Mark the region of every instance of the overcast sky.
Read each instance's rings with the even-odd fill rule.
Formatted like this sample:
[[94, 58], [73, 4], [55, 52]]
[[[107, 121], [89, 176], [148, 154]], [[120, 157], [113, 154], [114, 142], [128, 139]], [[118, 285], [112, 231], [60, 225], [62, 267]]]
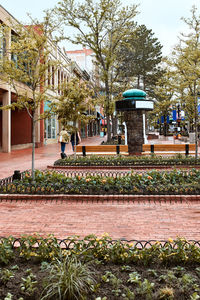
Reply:
[[[163, 54], [166, 55], [170, 54], [171, 49], [177, 41], [177, 36], [180, 32], [184, 31], [184, 23], [181, 19], [181, 17], [187, 17], [191, 16], [190, 11], [193, 5], [197, 6], [200, 15], [200, 0], [133, 0], [121, 0], [124, 5], [132, 3], [136, 3], [140, 5], [139, 9], [140, 13], [136, 18], [139, 24], [145, 24], [148, 29], [152, 29], [155, 34], [155, 37], [157, 37], [163, 46]], [[31, 1], [27, 0], [0, 0], [0, 4], [19, 21], [26, 22], [27, 18], [27, 12], [31, 13], [32, 16], [41, 19], [43, 10], [54, 7], [58, 0], [35, 0]], [[66, 47], [67, 50], [71, 50], [70, 49]]]

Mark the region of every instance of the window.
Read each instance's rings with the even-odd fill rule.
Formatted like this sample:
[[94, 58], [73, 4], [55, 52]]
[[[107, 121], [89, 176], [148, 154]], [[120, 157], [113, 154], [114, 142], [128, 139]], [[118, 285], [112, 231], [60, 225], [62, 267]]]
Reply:
[[4, 55], [5, 57], [6, 51], [6, 40], [4, 32], [4, 29], [2, 25], [0, 33], [0, 59], [3, 60]]

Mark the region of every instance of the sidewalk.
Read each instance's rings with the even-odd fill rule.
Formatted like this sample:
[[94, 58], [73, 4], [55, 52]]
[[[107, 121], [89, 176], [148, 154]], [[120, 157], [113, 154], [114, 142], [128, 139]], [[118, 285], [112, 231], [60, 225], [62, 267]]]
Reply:
[[[4, 153], [0, 152], [0, 179], [8, 177], [14, 174], [14, 170], [18, 170], [22, 171], [26, 170], [31, 169], [32, 155], [32, 148], [27, 148], [29, 149], [14, 150], [10, 153]], [[52, 165], [58, 159], [60, 159], [60, 146], [59, 142], [54, 144], [50, 144], [36, 149], [35, 160], [35, 169], [45, 169], [48, 165]], [[83, 139], [80, 145], [96, 145], [101, 144], [101, 142], [106, 140], [106, 136], [102, 138], [99, 136], [94, 136], [96, 137], [91, 137]], [[71, 143], [66, 145], [66, 149], [65, 151], [68, 156], [73, 154]]]

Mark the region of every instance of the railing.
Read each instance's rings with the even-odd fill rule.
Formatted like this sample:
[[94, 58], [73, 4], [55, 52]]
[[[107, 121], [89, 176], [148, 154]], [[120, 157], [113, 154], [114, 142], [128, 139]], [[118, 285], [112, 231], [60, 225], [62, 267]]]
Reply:
[[[55, 237], [47, 239], [43, 238], [37, 238], [39, 239], [34, 238], [34, 242], [30, 242], [28, 236], [27, 240], [23, 238], [15, 238], [14, 236], [12, 241], [11, 238], [12, 240], [12, 236], [9, 240], [13, 248], [17, 248], [22, 247], [26, 242], [26, 247], [35, 248], [40, 247], [40, 245], [44, 246], [44, 241], [48, 247], [49, 243], [54, 239], [54, 244], [56, 240], [56, 242], [62, 249], [66, 249], [68, 250], [73, 249], [77, 245], [81, 243], [85, 250], [86, 249], [92, 249], [95, 247], [93, 242], [92, 244], [90, 239], [87, 240], [85, 237], [84, 240], [73, 238], [60, 239], [56, 239]], [[170, 242], [166, 240], [138, 240], [115, 239], [111, 240], [107, 240], [106, 242], [108, 250], [110, 248], [117, 243], [121, 244], [122, 246], [129, 245], [131, 244], [130, 249], [135, 249], [133, 248], [142, 249], [149, 248], [157, 244], [162, 248], [168, 246], [173, 249], [177, 249], [179, 245], [179, 241], [176, 241]], [[188, 246], [193, 245], [200, 248], [200, 240], [184, 240], [183, 242], [182, 240], [183, 247], [187, 248]], [[4, 237], [0, 237], [0, 244], [3, 244], [5, 240], [7, 240], [8, 239]], [[101, 240], [100, 238], [99, 241]]]

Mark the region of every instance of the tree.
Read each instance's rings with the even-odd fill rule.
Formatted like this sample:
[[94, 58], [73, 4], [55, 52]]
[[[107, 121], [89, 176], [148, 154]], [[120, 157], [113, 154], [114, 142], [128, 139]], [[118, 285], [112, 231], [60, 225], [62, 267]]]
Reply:
[[154, 35], [151, 29], [147, 29], [145, 25], [139, 25], [127, 38], [126, 42], [119, 50], [119, 65], [123, 77], [127, 77], [135, 79], [135, 87], [139, 89], [143, 89], [149, 96], [154, 98], [154, 92], [153, 92], [156, 82], [161, 75], [162, 71], [160, 67], [160, 63], [162, 58], [162, 51], [161, 53], [162, 46], [158, 40]]
[[173, 104], [175, 104], [174, 92], [173, 75], [174, 75], [167, 67], [163, 69], [162, 76], [159, 80], [158, 80], [154, 89], [155, 99], [156, 99], [155, 106], [153, 112], [149, 114], [154, 117], [153, 118], [149, 118], [157, 122], [157, 119], [161, 120], [161, 116], [165, 117], [164, 118], [164, 127], [163, 131], [165, 136], [167, 135], [167, 118], [171, 113]]
[[197, 15], [197, 9], [194, 5], [191, 10], [192, 15], [190, 19], [182, 18], [188, 27], [190, 33], [186, 34], [182, 34], [179, 38], [179, 42], [173, 50], [171, 59], [167, 62], [178, 78], [176, 82], [176, 91], [178, 92], [182, 102], [184, 103], [186, 111], [190, 120], [194, 124], [195, 138], [196, 149], [195, 156], [197, 159], [198, 155], [198, 126], [199, 122], [198, 107], [198, 94], [200, 86], [200, 16]]
[[[71, 132], [75, 132], [78, 130], [77, 126], [77, 122], [80, 121], [87, 122], [91, 117], [86, 113], [89, 108], [94, 108], [94, 100], [92, 99], [93, 93], [93, 89], [90, 88], [87, 82], [81, 81], [77, 78], [73, 78], [68, 83], [64, 83], [63, 90], [63, 95], [57, 98], [57, 100], [51, 103], [52, 110], [58, 117], [58, 119], [65, 128]], [[76, 152], [76, 145], [75, 147], [75, 154]]]
[[88, 47], [93, 50], [96, 57], [96, 60], [102, 70], [102, 74], [101, 78], [104, 84], [106, 98], [104, 107], [107, 119], [108, 134], [107, 139], [111, 140], [110, 124], [109, 120], [111, 110], [110, 106], [112, 99], [112, 92], [111, 85], [113, 81], [113, 72], [112, 68], [116, 60], [118, 59], [117, 54], [117, 50], [120, 44], [134, 28], [135, 24], [133, 20], [136, 15], [137, 4], [129, 7], [121, 7], [121, 2], [118, 0], [100, 0], [98, 1], [88, 0], [77, 4], [74, 0], [62, 0], [57, 7], [57, 12], [66, 26], [69, 26], [75, 29], [77, 33], [73, 37], [67, 36], [66, 38], [75, 44], [80, 44]]
[[[52, 33], [59, 28], [58, 22], [52, 18], [48, 12], [42, 22], [31, 19], [31, 24], [27, 26], [18, 23], [12, 24], [12, 29], [2, 24], [0, 26], [1, 34], [6, 38], [11, 32], [11, 45], [6, 50], [5, 55], [1, 58], [0, 65], [0, 79], [8, 83], [16, 94], [16, 100], [9, 105], [2, 107], [2, 109], [13, 109], [26, 110], [32, 121], [32, 177], [34, 181], [35, 175], [35, 135], [37, 122], [49, 116], [50, 112], [40, 112], [41, 103], [48, 99], [48, 101], [50, 96], [52, 101], [55, 98], [57, 86], [53, 86], [47, 83], [48, 68], [52, 65], [55, 73], [61, 65], [61, 61], [50, 60], [50, 53], [52, 52], [52, 48], [57, 46], [53, 42]], [[54, 93], [49, 96], [48, 91], [54, 89]]]

